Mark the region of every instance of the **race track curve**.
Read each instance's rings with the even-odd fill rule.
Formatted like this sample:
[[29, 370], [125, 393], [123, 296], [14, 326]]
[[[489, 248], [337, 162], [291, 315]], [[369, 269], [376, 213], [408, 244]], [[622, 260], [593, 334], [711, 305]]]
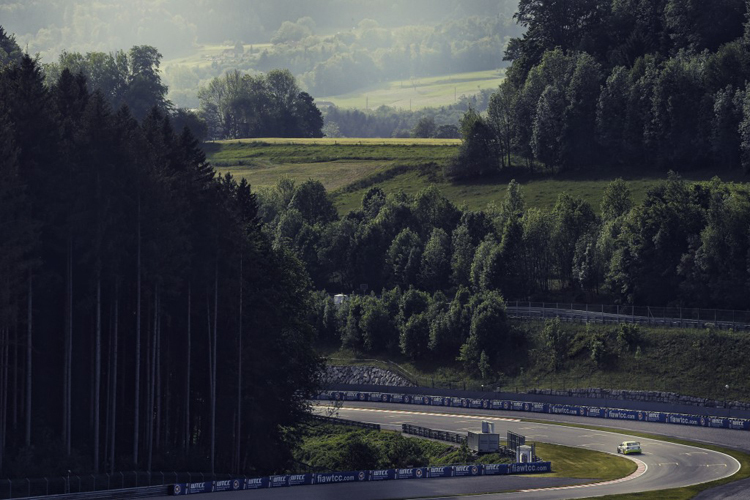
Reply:
[[[358, 500], [418, 498], [460, 498], [470, 494], [485, 500], [496, 499], [564, 499], [658, 490], [694, 485], [731, 476], [739, 470], [740, 464], [733, 458], [725, 454], [701, 448], [636, 437], [628, 434], [628, 429], [737, 447], [737, 438], [748, 439], [745, 432], [720, 429], [702, 429], [704, 435], [696, 436], [696, 429], [672, 425], [626, 422], [611, 431], [603, 431], [525, 421], [521, 420], [519, 413], [450, 408], [415, 410], [414, 405], [350, 402], [338, 410], [338, 417], [348, 419], [379, 424], [385, 429], [400, 430], [403, 423], [456, 432], [481, 429], [481, 420], [495, 422], [495, 432], [503, 435], [509, 430], [526, 436], [528, 440], [585, 448], [615, 454], [617, 443], [634, 438], [642, 443], [644, 454], [630, 458], [640, 465], [637, 472], [622, 480], [596, 484], [580, 484], [579, 480], [525, 476], [489, 476], [466, 478], [390, 481], [371, 483], [342, 484], [222, 493], [222, 498], [297, 500], [301, 498], [315, 500], [352, 498]], [[534, 420], [582, 423], [602, 427], [604, 423], [598, 419], [551, 415], [535, 415]], [[325, 405], [315, 406], [320, 411]], [[613, 427], [608, 420], [607, 427]]]

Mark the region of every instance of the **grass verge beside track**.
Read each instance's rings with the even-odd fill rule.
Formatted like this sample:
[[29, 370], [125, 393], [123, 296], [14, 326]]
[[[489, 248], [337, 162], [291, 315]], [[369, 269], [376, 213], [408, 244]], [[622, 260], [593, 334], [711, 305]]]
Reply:
[[539, 442], [535, 442], [536, 454], [545, 460], [552, 462], [553, 472], [540, 475], [546, 477], [561, 477], [581, 479], [592, 479], [597, 481], [605, 481], [614, 480], [626, 477], [636, 471], [637, 465], [632, 461], [612, 454]]
[[[750, 478], [750, 454], [745, 452], [705, 443], [695, 442], [658, 435], [628, 430], [628, 434], [640, 437], [707, 449], [728, 455], [736, 459], [740, 464], [740, 470], [731, 477], [688, 487], [630, 494], [601, 496], [597, 498], [608, 500], [688, 500], [708, 489], [744, 479]], [[615, 430], [611, 428], [568, 423], [553, 422], [548, 420], [521, 419], [528, 422], [542, 423], [546, 425], [556, 425], [608, 432]], [[539, 456], [547, 457], [538, 452]], [[540, 450], [539, 443], [536, 450]]]

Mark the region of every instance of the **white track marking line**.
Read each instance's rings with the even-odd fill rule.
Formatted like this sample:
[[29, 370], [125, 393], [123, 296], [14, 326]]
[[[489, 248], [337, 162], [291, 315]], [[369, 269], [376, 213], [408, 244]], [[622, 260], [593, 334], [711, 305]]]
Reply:
[[[519, 490], [519, 492], [551, 491], [584, 488], [595, 486], [614, 484], [632, 480], [641, 476], [647, 472], [648, 467], [643, 461], [627, 456], [624, 457], [637, 463], [638, 467], [634, 473], [627, 477], [607, 482], [593, 483], [553, 488], [542, 488], [526, 490]], [[387, 413], [397, 413], [421, 415], [457, 417], [467, 417], [467, 415], [460, 414], [418, 412], [413, 412], [394, 410], [385, 410], [358, 408], [353, 408], [349, 407], [348, 410], [361, 411], [367, 411]], [[521, 422], [521, 419], [515, 419], [481, 416], [471, 417], [481, 420], [493, 420], [517, 422]], [[610, 434], [616, 434], [631, 430], [629, 429], [613, 427], [611, 432], [607, 432], [603, 433], [604, 437]], [[737, 466], [737, 470], [731, 475], [735, 474], [741, 470], [741, 465], [738, 460], [724, 453], [716, 452], [734, 461]], [[707, 454], [709, 452], [699, 451], [688, 453], [681, 453], [685, 455], [696, 454]], [[714, 481], [716, 479], [708, 479], [690, 486], [694, 486]], [[561, 424], [546, 424], [549, 425], [557, 425], [571, 429], [576, 428]], [[677, 444], [677, 446], [694, 448], [694, 445], [689, 445]], [[721, 464], [727, 466], [727, 464]]]
[[488, 420], [512, 422], [521, 422], [521, 420], [511, 418], [488, 416], [472, 416], [460, 414], [440, 413], [431, 413], [423, 411], [390, 410], [364, 408], [342, 407], [342, 411], [355, 411], [379, 413], [392, 413], [404, 415], [426, 415], [438, 417], [448, 417], [453, 418], [458, 417], [472, 419], [467, 421], [467, 422], [475, 420]]
[[637, 470], [630, 475], [620, 479], [605, 482], [591, 483], [580, 485], [576, 485], [560, 487], [519, 490], [522, 493], [530, 493], [544, 491], [552, 491], [567, 490], [587, 488], [597, 486], [604, 486], [621, 483], [635, 479], [645, 474], [648, 469], [648, 465], [638, 459], [628, 458], [638, 464]]

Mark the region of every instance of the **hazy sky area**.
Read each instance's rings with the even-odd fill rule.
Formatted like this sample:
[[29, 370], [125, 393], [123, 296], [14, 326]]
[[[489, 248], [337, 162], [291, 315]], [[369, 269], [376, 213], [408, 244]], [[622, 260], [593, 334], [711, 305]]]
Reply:
[[312, 18], [320, 35], [354, 27], [364, 19], [372, 19], [384, 27], [395, 27], [407, 25], [432, 25], [450, 20], [474, 15], [485, 16], [511, 16], [517, 6], [518, 0], [211, 0], [0, 0], [0, 25], [15, 35], [20, 46], [32, 53], [39, 53], [45, 62], [54, 61], [62, 50], [83, 52], [94, 51], [108, 52], [143, 44], [154, 45], [168, 59], [190, 53], [198, 45], [237, 41], [248, 43], [268, 42], [284, 21], [293, 21], [306, 16]]

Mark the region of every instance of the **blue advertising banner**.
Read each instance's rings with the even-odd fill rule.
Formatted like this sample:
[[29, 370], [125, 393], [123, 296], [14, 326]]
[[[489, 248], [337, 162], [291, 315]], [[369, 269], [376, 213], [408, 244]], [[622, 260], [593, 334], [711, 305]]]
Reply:
[[463, 406], [463, 398], [453, 397], [451, 399], [451, 406], [455, 407], [459, 407]]
[[588, 417], [599, 418], [606, 418], [606, 409], [602, 408], [594, 407], [583, 407], [584, 415]]
[[728, 428], [729, 426], [729, 420], [725, 418], [717, 417], [710, 417], [707, 422], [709, 427], [724, 428]]
[[290, 476], [286, 475], [276, 475], [269, 477], [269, 487], [273, 488], [280, 487], [285, 487], [289, 486], [288, 480]]
[[214, 481], [214, 483], [212, 491], [214, 492], [233, 491], [240, 490], [241, 482], [238, 478], [234, 480], [222, 480]]
[[581, 407], [565, 405], [549, 405], [549, 413], [554, 414], [572, 415], [579, 416], [583, 416], [583, 411]]
[[499, 400], [492, 400], [491, 403], [491, 409], [496, 410], [501, 410], [506, 409], [504, 406], [505, 401]]
[[750, 421], [743, 419], [733, 419], [729, 418], [728, 421], [728, 428], [738, 430], [750, 430]]
[[508, 474], [540, 473], [551, 472], [551, 462], [535, 462], [531, 463], [520, 463], [510, 464], [509, 467]]
[[639, 412], [634, 410], [609, 409], [606, 413], [606, 418], [612, 419], [625, 420], [630, 420], [634, 421], [638, 419]]
[[168, 494], [173, 496], [180, 495], [184, 494], [185, 487], [185, 483], [176, 483], [178, 484], [173, 484], [168, 487]]
[[468, 406], [472, 408], [485, 408], [485, 402], [484, 400], [476, 399], [472, 399], [468, 401]]
[[390, 398], [390, 402], [393, 403], [408, 403], [412, 400], [411, 399], [409, 395], [399, 394], [392, 394]]
[[548, 411], [548, 407], [546, 403], [541, 403], [535, 402], [533, 403], [527, 403], [526, 406], [526, 411], [536, 412], [539, 413], [547, 413]]
[[309, 485], [313, 484], [313, 474], [306, 474], [288, 475], [288, 486], [294, 486]]
[[214, 481], [204, 481], [206, 482], [191, 483], [187, 483], [183, 491], [185, 495], [195, 494], [208, 493], [213, 491], [213, 487]]
[[349, 471], [347, 472], [342, 472], [318, 474], [314, 474], [314, 484], [327, 484], [364, 481], [368, 480], [368, 471]]
[[428, 474], [430, 478], [439, 478], [452, 477], [454, 472], [454, 467], [450, 466], [444, 466], [440, 467], [432, 467], [428, 468]]
[[384, 470], [373, 470], [369, 471], [369, 480], [372, 481], [391, 480], [396, 479], [396, 469], [386, 469]]
[[367, 393], [357, 393], [357, 400], [360, 401], [368, 401], [369, 399], [369, 394]]
[[649, 422], [656, 422], [665, 423], [667, 419], [667, 414], [659, 412], [640, 411], [639, 414], [639, 420]]
[[337, 401], [344, 400], [345, 396], [345, 394], [341, 392], [331, 392], [330, 394], [330, 398]]
[[369, 393], [368, 398], [369, 396], [369, 401], [382, 402], [386, 403], [391, 401], [391, 394], [377, 393]]
[[396, 469], [396, 479], [421, 479], [427, 477], [427, 468], [409, 468], [405, 469]]
[[467, 465], [463, 466], [454, 466], [454, 477], [461, 477], [476, 476], [481, 475], [482, 471], [482, 465]]
[[700, 417], [691, 415], [667, 414], [667, 422], [673, 424], [685, 425], [700, 426], [705, 426], [707, 423], [705, 417]]
[[509, 470], [509, 464], [485, 464], [483, 468], [483, 475], [507, 475]]
[[431, 404], [435, 406], [451, 406], [451, 398], [447, 397], [432, 397]]
[[269, 477], [261, 477], [257, 478], [245, 479], [244, 489], [248, 490], [251, 489], [261, 489], [269, 487]]
[[413, 404], [424, 405], [430, 405], [431, 403], [431, 399], [429, 396], [419, 395], [415, 395], [412, 402]]
[[524, 406], [523, 402], [517, 401], [510, 401], [510, 409], [513, 411], [524, 411]]

